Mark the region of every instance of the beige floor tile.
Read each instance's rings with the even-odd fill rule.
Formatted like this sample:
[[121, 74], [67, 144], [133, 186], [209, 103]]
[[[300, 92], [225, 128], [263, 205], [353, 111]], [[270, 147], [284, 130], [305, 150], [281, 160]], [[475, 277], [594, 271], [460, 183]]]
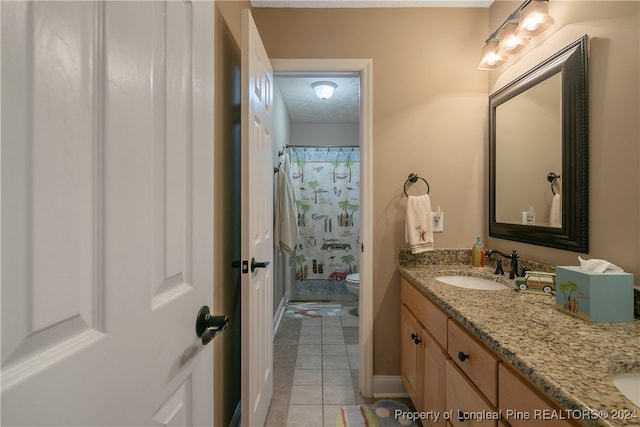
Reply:
[[348, 356], [349, 367], [352, 369], [359, 369], [359, 355], [354, 355], [356, 356]]
[[361, 353], [360, 352], [359, 344], [346, 344], [346, 350], [348, 355], [351, 356], [357, 356]]
[[322, 365], [323, 369], [349, 369], [349, 362], [347, 356], [322, 356]]
[[322, 342], [322, 336], [320, 335], [307, 335], [301, 334], [301, 335], [298, 342], [299, 345], [309, 345], [307, 344], [316, 345], [320, 345]]
[[[339, 317], [326, 317], [310, 319], [299, 319], [283, 318], [274, 341], [274, 393], [265, 425], [269, 427], [312, 427], [335, 426], [337, 412], [343, 406], [367, 403], [359, 394], [358, 372], [359, 357], [358, 332], [359, 318], [350, 314]], [[357, 303], [343, 303], [344, 310], [349, 312]]]
[[322, 397], [322, 389], [324, 388], [320, 385], [293, 385], [291, 390], [290, 405], [303, 404], [317, 404], [323, 402]]
[[338, 404], [342, 405], [351, 404], [355, 404], [355, 398], [353, 388], [352, 386], [343, 386], [337, 385], [335, 386], [323, 386], [323, 404]]
[[[322, 348], [321, 344], [303, 344], [298, 346], [297, 356], [322, 356]], [[289, 351], [293, 353], [293, 352], [290, 346]]]
[[347, 355], [347, 349], [345, 345], [339, 344], [324, 344], [322, 347], [322, 356], [343, 356]]
[[297, 358], [295, 368], [298, 369], [321, 369], [323, 364], [322, 356], [304, 356], [299, 355]]
[[287, 424], [288, 411], [289, 407], [288, 403], [286, 404], [275, 404], [272, 400], [265, 422], [265, 427], [281, 427]]
[[310, 335], [321, 335], [322, 333], [322, 327], [319, 325], [315, 326], [313, 326], [303, 327], [300, 331], [299, 336]]
[[287, 427], [323, 427], [323, 405], [290, 405], [289, 408], [287, 422]]
[[294, 371], [293, 385], [323, 385], [323, 374], [321, 369], [298, 369]]
[[325, 336], [322, 336], [322, 343], [323, 345], [332, 344], [339, 344], [344, 345], [345, 343], [344, 337], [341, 335], [329, 335]]
[[324, 369], [322, 373], [322, 377], [323, 385], [352, 385], [352, 377], [351, 370], [347, 369]]

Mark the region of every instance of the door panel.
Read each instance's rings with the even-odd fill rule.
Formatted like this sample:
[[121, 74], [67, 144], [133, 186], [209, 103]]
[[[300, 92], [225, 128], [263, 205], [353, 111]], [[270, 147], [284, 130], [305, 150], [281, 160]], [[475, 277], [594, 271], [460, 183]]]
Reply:
[[190, 290], [192, 277], [191, 266], [192, 231], [187, 219], [192, 216], [190, 196], [192, 192], [192, 181], [187, 173], [191, 169], [190, 160], [193, 156], [191, 126], [191, 89], [191, 67], [189, 45], [192, 29], [191, 9], [187, 4], [180, 2], [169, 2], [167, 4], [166, 27], [157, 28], [156, 40], [166, 40], [166, 46], [158, 42], [154, 60], [158, 65], [159, 79], [167, 81], [165, 85], [154, 86], [154, 131], [155, 135], [154, 148], [154, 177], [156, 208], [155, 257], [155, 285], [152, 305], [154, 309]]
[[[273, 71], [256, 27], [249, 10], [244, 10], [243, 15], [242, 65], [242, 125], [241, 148], [242, 214], [241, 247], [242, 259], [251, 264], [251, 260], [271, 263], [273, 259], [273, 240], [272, 233], [273, 217], [272, 126], [271, 120]], [[273, 284], [272, 265], [265, 268], [249, 269], [242, 277], [241, 285], [242, 351], [241, 372], [242, 381], [241, 400], [242, 424], [249, 426], [263, 426], [270, 403], [273, 390], [273, 316], [272, 312]]]
[[[3, 117], [3, 200], [3, 288], [2, 309], [3, 325], [13, 326], [2, 330], [3, 387], [8, 387], [99, 340], [102, 336], [103, 301], [95, 296], [103, 293], [102, 260], [96, 257], [102, 245], [102, 212], [99, 198], [93, 196], [104, 184], [99, 158], [104, 142], [93, 133], [97, 121], [88, 107], [97, 103], [91, 89], [98, 84], [96, 74], [84, 57], [95, 40], [80, 26], [66, 27], [68, 20], [81, 22], [95, 19], [100, 12], [94, 5], [86, 4], [63, 10], [48, 2], [33, 8], [19, 3], [14, 5], [3, 5], [3, 32], [19, 33], [19, 22], [29, 22], [38, 29], [32, 40], [16, 36], [16, 49], [10, 51], [3, 42], [3, 82], [10, 80], [17, 85], [7, 94], [3, 85], [3, 98], [17, 99], [30, 92], [31, 98], [20, 99], [8, 118]], [[67, 31], [66, 40], [61, 40], [55, 33]], [[29, 64], [29, 74], [24, 73], [23, 64]], [[76, 123], [72, 126], [63, 125], [70, 120]], [[65, 52], [64, 60], [59, 59], [60, 52]], [[39, 25], [47, 20], [50, 25]], [[9, 23], [12, 18], [21, 21]]]
[[212, 347], [203, 347], [195, 332], [195, 317], [201, 305], [212, 305], [213, 191], [212, 62], [194, 58], [211, 56], [213, 49], [213, 6], [207, 2], [3, 2], [0, 6], [2, 28], [2, 425], [177, 425], [212, 424]]

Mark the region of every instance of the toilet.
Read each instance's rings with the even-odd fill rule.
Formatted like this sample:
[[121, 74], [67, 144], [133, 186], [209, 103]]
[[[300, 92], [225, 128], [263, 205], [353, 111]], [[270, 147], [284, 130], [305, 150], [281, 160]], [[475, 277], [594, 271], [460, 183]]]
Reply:
[[[359, 273], [355, 273], [347, 276], [345, 280], [346, 280], [346, 287], [348, 291], [358, 296], [358, 306], [359, 304]], [[351, 311], [352, 315], [359, 316], [359, 307], [357, 307]]]
[[351, 274], [346, 277], [346, 284], [347, 290], [356, 295], [359, 295], [359, 273], [353, 273], [355, 274]]

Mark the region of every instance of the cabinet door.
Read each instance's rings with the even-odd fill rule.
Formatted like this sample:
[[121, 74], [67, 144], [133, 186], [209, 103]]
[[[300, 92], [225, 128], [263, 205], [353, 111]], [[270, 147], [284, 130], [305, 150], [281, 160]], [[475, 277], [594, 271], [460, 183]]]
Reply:
[[469, 426], [484, 427], [497, 427], [497, 421], [494, 419], [488, 419], [497, 417], [497, 411], [451, 360], [446, 360], [446, 376], [447, 380], [446, 389], [446, 409], [452, 412], [453, 415], [450, 421], [454, 427], [465, 427]]
[[424, 350], [424, 355], [423, 368], [424, 372], [423, 391], [423, 407], [426, 412], [435, 416], [426, 419], [430, 426], [435, 427], [444, 427], [446, 422], [442, 415], [445, 411], [445, 369], [448, 356], [447, 352], [438, 345], [434, 338], [430, 334], [423, 332]]
[[500, 364], [498, 379], [499, 407], [508, 423], [513, 427], [530, 427], [537, 426], [542, 424], [546, 427], [568, 427], [572, 425], [569, 421], [561, 419], [556, 419], [550, 415], [557, 415], [565, 413], [556, 406], [551, 403], [517, 374], [502, 364]]
[[[421, 405], [423, 374], [422, 363], [424, 351], [424, 344], [422, 340], [420, 327], [417, 321], [410, 311], [403, 305], [401, 307], [401, 376], [406, 389], [414, 405]], [[420, 411], [422, 408], [415, 408]]]

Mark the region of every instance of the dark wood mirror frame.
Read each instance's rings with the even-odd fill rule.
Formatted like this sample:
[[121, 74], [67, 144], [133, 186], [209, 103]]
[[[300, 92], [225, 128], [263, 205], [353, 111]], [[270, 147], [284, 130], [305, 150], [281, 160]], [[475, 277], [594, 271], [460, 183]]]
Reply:
[[[588, 253], [588, 83], [588, 36], [585, 35], [494, 93], [489, 98], [490, 194], [489, 215], [489, 236], [578, 252]], [[561, 228], [503, 223], [496, 222], [496, 107], [559, 72], [562, 74], [562, 148], [561, 195], [562, 199]]]

